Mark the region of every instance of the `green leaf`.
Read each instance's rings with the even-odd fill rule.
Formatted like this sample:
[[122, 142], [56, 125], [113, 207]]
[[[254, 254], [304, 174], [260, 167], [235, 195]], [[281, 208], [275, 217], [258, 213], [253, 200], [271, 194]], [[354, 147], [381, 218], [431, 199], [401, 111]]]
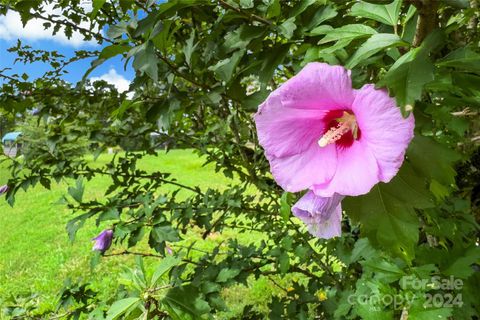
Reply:
[[218, 274], [216, 280], [214, 281], [219, 282], [226, 282], [231, 279], [232, 279], [240, 273], [240, 270], [236, 268], [223, 268]]
[[408, 105], [413, 107], [416, 100], [420, 99], [422, 94], [424, 85], [434, 79], [434, 66], [427, 54], [420, 48], [415, 48], [407, 53], [397, 60], [387, 73], [382, 80], [377, 83], [378, 86], [387, 86], [392, 94], [394, 94], [398, 105], [405, 111], [405, 107]]
[[278, 259], [279, 263], [279, 269], [281, 274], [286, 274], [288, 271], [290, 267], [290, 260], [289, 256], [287, 252], [282, 252]]
[[195, 44], [194, 46], [195, 32], [196, 31], [192, 31], [191, 35], [189, 39], [187, 39], [186, 44], [183, 49], [184, 54], [185, 56], [185, 60], [190, 67], [191, 65], [191, 57], [197, 45]]
[[297, 27], [295, 23], [295, 18], [289, 18], [279, 26], [279, 29], [280, 33], [284, 35], [287, 39], [291, 39], [293, 35], [293, 33], [296, 29]]
[[473, 264], [478, 264], [480, 261], [480, 248], [474, 246], [465, 251], [462, 257], [456, 259], [452, 263], [444, 272], [447, 275], [451, 275], [458, 278], [466, 279], [472, 275], [476, 271], [472, 267]]
[[273, 47], [268, 51], [267, 55], [263, 60], [262, 66], [261, 66], [259, 78], [261, 83], [265, 83], [269, 82], [272, 78], [275, 71], [285, 58], [290, 48], [290, 44], [280, 44]]
[[81, 176], [77, 178], [75, 187], [68, 187], [68, 192], [73, 199], [79, 203], [81, 203], [83, 198], [84, 191], [83, 176], [82, 178]]
[[462, 47], [450, 53], [445, 57], [438, 62], [437, 61], [437, 65], [443, 67], [451, 67], [468, 71], [480, 72], [480, 54], [472, 50], [472, 48], [466, 47]]
[[429, 53], [440, 45], [443, 39], [442, 34], [438, 32], [434, 32], [427, 37], [420, 47], [411, 50], [398, 59], [381, 80], [377, 84], [377, 86], [387, 86], [391, 94], [395, 95], [397, 103], [402, 109], [403, 113], [406, 114], [406, 106], [414, 106], [416, 100], [421, 98], [424, 86], [434, 79], [434, 66], [429, 57]]
[[[180, 287], [176, 287], [169, 290], [166, 295], [162, 302], [168, 306], [178, 311], [188, 314], [196, 319], [200, 318], [200, 315], [208, 313], [210, 311], [210, 307], [206, 301], [202, 299], [197, 288], [191, 285], [188, 285]], [[179, 319], [185, 319], [184, 317]]]
[[125, 23], [120, 23], [117, 25], [110, 26], [107, 32], [107, 36], [112, 39], [114, 39], [122, 36], [127, 31], [127, 27]]
[[452, 167], [453, 163], [459, 160], [460, 156], [457, 152], [446, 146], [440, 144], [431, 138], [418, 135], [416, 135], [412, 141], [407, 151], [407, 157], [415, 171], [444, 185], [449, 186], [455, 183], [455, 178], [456, 172]]
[[150, 40], [146, 43], [138, 47], [132, 49], [129, 54], [134, 50], [135, 50], [133, 66], [136, 70], [146, 74], [154, 81], [157, 82], [158, 80], [158, 61], [153, 44]]
[[364, 60], [375, 54], [380, 51], [386, 49], [390, 47], [395, 46], [407, 45], [398, 35], [392, 34], [381, 33], [372, 35], [369, 39], [362, 44], [349, 60], [346, 65], [347, 68], [353, 68]]
[[214, 72], [217, 78], [226, 82], [230, 81], [234, 73], [237, 66], [244, 54], [245, 50], [239, 50], [234, 52], [230, 58], [224, 59], [218, 62], [214, 65], [207, 69]]
[[282, 217], [285, 222], [288, 222], [289, 219], [291, 214], [291, 208], [292, 194], [288, 193], [289, 192], [284, 192], [281, 197], [280, 202], [280, 213]]
[[181, 258], [171, 256], [167, 256], [160, 262], [152, 276], [150, 283], [152, 285], [156, 284], [159, 279], [171, 269], [176, 266], [181, 262]]
[[140, 302], [140, 298], [136, 297], [129, 297], [131, 298], [127, 298], [114, 302], [110, 308], [107, 312], [107, 320], [113, 320], [117, 319], [125, 313], [131, 309], [133, 309], [136, 304]]
[[308, 7], [314, 4], [318, 0], [304, 0], [297, 2], [297, 3], [294, 8], [290, 11], [289, 18], [293, 18], [299, 15], [305, 11]]
[[309, 32], [307, 34], [311, 36], [315, 36], [320, 35], [327, 34], [333, 30], [335, 29], [329, 25], [321, 25], [313, 29]]
[[179, 241], [178, 232], [169, 225], [164, 225], [166, 226], [157, 226], [152, 229], [153, 234], [155, 238], [158, 242], [163, 242], [167, 241], [174, 242]]
[[93, 10], [92, 11], [90, 14], [91, 17], [94, 18], [95, 18], [100, 9], [103, 7], [106, 2], [106, 0], [93, 0], [92, 3]]
[[369, 260], [373, 258], [378, 256], [378, 252], [372, 247], [368, 239], [369, 238], [362, 238], [355, 242], [354, 248], [349, 258], [349, 263], [355, 262], [362, 258], [365, 260]]
[[319, 25], [325, 21], [329, 20], [337, 16], [339, 14], [338, 13], [333, 6], [324, 6], [322, 9], [317, 11], [311, 20], [306, 27], [307, 30], [311, 29]]
[[240, 0], [240, 7], [244, 9], [249, 9], [254, 7], [254, 3], [253, 0]]
[[404, 271], [395, 264], [389, 261], [387, 261], [381, 258], [376, 258], [372, 259], [368, 259], [362, 262], [361, 263], [365, 270], [371, 271], [375, 273], [375, 279], [383, 282], [384, 283], [391, 283], [400, 280], [404, 275]]
[[272, 1], [271, 1], [267, 11], [267, 17], [268, 19], [279, 16], [281, 13], [281, 6], [279, 0], [274, 0]]
[[379, 245], [390, 250], [397, 255], [408, 261], [412, 259], [414, 255], [414, 248], [418, 240], [419, 222], [415, 212], [414, 208], [428, 208], [433, 206], [429, 193], [425, 186], [425, 182], [423, 178], [418, 177], [408, 163], [404, 163], [396, 177], [389, 184], [381, 183], [377, 184], [367, 195], [356, 197], [348, 197], [343, 202], [344, 209], [353, 219], [362, 223], [362, 228], [369, 236], [370, 240]]
[[387, 5], [373, 4], [364, 2], [360, 2], [353, 5], [351, 9], [351, 15], [359, 17], [369, 18], [388, 25], [393, 26], [397, 25], [401, 7], [401, 0], [397, 0]]
[[245, 49], [250, 42], [254, 39], [262, 36], [265, 32], [265, 28], [256, 26], [245, 25], [241, 25], [240, 27], [233, 31], [228, 33], [225, 38], [223, 45], [228, 53], [239, 49]]
[[99, 55], [99, 59], [105, 59], [105, 60], [113, 57], [119, 54], [121, 54], [130, 50], [131, 48], [130, 46], [126, 45], [117, 44], [113, 44], [102, 49], [101, 53]]
[[358, 38], [367, 37], [377, 33], [374, 29], [368, 26], [363, 25], [359, 24], [350, 24], [328, 31], [325, 37], [320, 40], [319, 44], [327, 43], [332, 41], [343, 40], [353, 40]]
[[450, 317], [452, 313], [453, 309], [453, 308], [449, 307], [443, 308], [428, 308], [426, 309], [422, 307], [418, 307], [416, 308], [412, 308], [409, 312], [409, 319], [418, 320], [433, 320], [431, 319], [440, 320], [444, 320], [451, 319]]

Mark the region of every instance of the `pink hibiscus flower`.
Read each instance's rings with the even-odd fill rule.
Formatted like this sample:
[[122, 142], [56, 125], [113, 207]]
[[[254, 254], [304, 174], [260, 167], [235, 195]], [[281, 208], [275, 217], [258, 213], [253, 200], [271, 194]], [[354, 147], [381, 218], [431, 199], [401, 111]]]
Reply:
[[[349, 71], [340, 66], [332, 66], [322, 63], [309, 63], [298, 74], [287, 81], [274, 91], [269, 96], [260, 106], [255, 118], [259, 142], [263, 147], [270, 164], [273, 177], [284, 190], [295, 193], [309, 188], [314, 193], [307, 193], [291, 211], [309, 225], [315, 224], [317, 229], [327, 219], [337, 219], [327, 224], [335, 227], [338, 233], [341, 217], [333, 212], [339, 207], [342, 196], [355, 196], [368, 193], [377, 182], [389, 182], [397, 173], [404, 159], [405, 150], [413, 137], [414, 122], [413, 115], [405, 119], [394, 101], [385, 90], [375, 90], [374, 85], [368, 84], [357, 90], [353, 89]], [[335, 197], [337, 205], [331, 205], [331, 197]], [[307, 220], [304, 207], [310, 214]], [[316, 203], [306, 207], [308, 201]], [[321, 202], [329, 202], [329, 205], [320, 205]]]

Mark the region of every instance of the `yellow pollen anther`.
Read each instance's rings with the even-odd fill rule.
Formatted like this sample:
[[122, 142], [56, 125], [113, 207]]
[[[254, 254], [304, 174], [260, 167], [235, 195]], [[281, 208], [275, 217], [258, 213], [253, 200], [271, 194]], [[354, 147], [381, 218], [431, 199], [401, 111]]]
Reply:
[[335, 120], [338, 122], [337, 126], [331, 128], [318, 140], [318, 144], [320, 147], [324, 147], [337, 141], [347, 132], [352, 131], [354, 139], [357, 139], [358, 129], [356, 121], [355, 116], [346, 112], [344, 112], [343, 116]]

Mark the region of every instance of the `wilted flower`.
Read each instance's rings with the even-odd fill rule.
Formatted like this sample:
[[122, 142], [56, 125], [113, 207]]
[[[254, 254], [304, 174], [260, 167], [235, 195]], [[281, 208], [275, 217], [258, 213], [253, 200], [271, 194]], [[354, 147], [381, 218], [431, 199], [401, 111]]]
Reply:
[[102, 254], [110, 248], [112, 241], [113, 235], [113, 231], [109, 229], [103, 231], [97, 236], [91, 240], [96, 242], [95, 243], [92, 250], [96, 250], [101, 252]]
[[9, 188], [8, 185], [2, 185], [4, 186], [0, 186], [0, 195], [4, 194], [4, 193], [8, 192]]
[[[388, 182], [396, 175], [403, 161], [406, 148], [413, 137], [414, 120], [412, 115], [405, 119], [393, 100], [385, 90], [377, 90], [370, 83], [357, 90], [353, 89], [349, 71], [340, 66], [332, 66], [322, 63], [309, 63], [297, 74], [272, 93], [260, 106], [255, 119], [260, 144], [264, 147], [266, 156], [270, 163], [272, 174], [279, 185], [286, 191], [297, 192], [307, 189], [311, 189], [316, 197], [353, 196], [365, 194], [379, 181]], [[321, 215], [331, 217], [337, 207], [333, 206], [324, 206]], [[318, 208], [310, 213], [312, 217], [318, 218]], [[306, 199], [313, 199], [312, 194]]]

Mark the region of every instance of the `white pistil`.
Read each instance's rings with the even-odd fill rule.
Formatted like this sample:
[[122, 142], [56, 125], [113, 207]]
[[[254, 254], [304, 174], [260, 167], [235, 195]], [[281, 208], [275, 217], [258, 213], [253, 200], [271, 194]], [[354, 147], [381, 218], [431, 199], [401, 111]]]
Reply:
[[354, 139], [357, 139], [358, 130], [356, 121], [354, 115], [344, 112], [343, 116], [337, 119], [338, 123], [337, 126], [331, 128], [318, 140], [318, 144], [320, 147], [324, 147], [337, 141], [340, 140], [343, 135], [351, 130]]

